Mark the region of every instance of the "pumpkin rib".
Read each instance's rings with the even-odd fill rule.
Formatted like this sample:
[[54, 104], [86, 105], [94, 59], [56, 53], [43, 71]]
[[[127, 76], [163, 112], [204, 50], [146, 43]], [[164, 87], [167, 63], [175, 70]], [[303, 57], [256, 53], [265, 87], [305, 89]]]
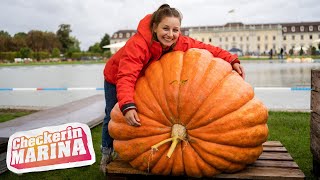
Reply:
[[[220, 59], [212, 57], [212, 54], [207, 51], [203, 50], [193, 50], [187, 51], [184, 55], [183, 67], [181, 72], [180, 79], [184, 79], [188, 82], [180, 86], [179, 93], [179, 101], [178, 108], [181, 121], [183, 125], [187, 125], [192, 117], [197, 112], [200, 105], [204, 103], [212, 91], [217, 88], [219, 84], [232, 70], [231, 66], [226, 62]], [[201, 91], [199, 92], [199, 88], [205, 89]]]
[[171, 172], [172, 167], [174, 162], [174, 158], [168, 158], [166, 157], [166, 153], [164, 153], [160, 158], [156, 164], [152, 167], [151, 172], [155, 174], [169, 175]]
[[[220, 173], [220, 171], [213, 167], [205, 161], [199, 156], [190, 144], [186, 144], [184, 149], [183, 152], [183, 161], [186, 162], [185, 165], [185, 171], [188, 176], [197, 177], [208, 176], [212, 176]], [[184, 141], [183, 144], [185, 143]]]
[[[171, 128], [166, 126], [158, 126], [154, 125], [157, 123], [151, 123], [147, 125], [146, 124], [148, 121], [140, 116], [141, 122], [143, 122], [143, 125], [138, 127], [128, 125], [127, 123], [115, 123], [114, 121], [110, 121], [109, 124], [109, 128], [111, 128], [114, 130], [110, 132], [111, 137], [116, 135], [118, 140], [128, 140], [138, 138], [147, 137], [151, 136], [164, 134], [169, 133], [171, 133]], [[154, 130], [150, 131], [150, 129], [151, 128]]]
[[[172, 126], [172, 123], [171, 123], [163, 112], [161, 108], [159, 103], [155, 97], [147, 80], [145, 77], [141, 77], [138, 81], [136, 87], [135, 91], [136, 91], [135, 95], [134, 99], [135, 98], [138, 114], [143, 114], [143, 115], [152, 119], [156, 118], [158, 122], [167, 126]], [[140, 90], [140, 86], [141, 86], [144, 85], [146, 86], [142, 89], [144, 90]], [[150, 101], [153, 102], [152, 107], [149, 105], [151, 105]], [[149, 114], [146, 112], [150, 111], [153, 113]], [[140, 94], [145, 96], [141, 97], [140, 97]], [[146, 98], [147, 96], [149, 99], [148, 101]], [[152, 99], [155, 101], [151, 101], [150, 99]], [[140, 93], [139, 94], [140, 91], [144, 91]]]
[[241, 147], [255, 147], [259, 145], [260, 145], [267, 140], [268, 130], [267, 125], [263, 124], [261, 124], [253, 127], [245, 128], [238, 129], [230, 132], [224, 133], [210, 134], [206, 133], [202, 133], [199, 131], [195, 133], [194, 131], [188, 131], [188, 136], [199, 138], [199, 139], [212, 142], [213, 141], [220, 144]]
[[[169, 106], [162, 106], [161, 100], [162, 99], [155, 94], [155, 93], [154, 87], [153, 89], [151, 84], [149, 84], [153, 81], [152, 79], [148, 79], [148, 78], [152, 78], [154, 76], [148, 75], [148, 74], [152, 72], [157, 72], [153, 70], [152, 67], [158, 64], [159, 63], [161, 62], [157, 61], [153, 63], [152, 63], [146, 71], [145, 74], [146, 74], [145, 76], [147, 81], [148, 87], [149, 87], [151, 91], [153, 96], [155, 97], [155, 101], [156, 101], [158, 105], [159, 103], [159, 107], [162, 111], [168, 121], [170, 122], [171, 126], [173, 125], [168, 116], [168, 114], [164, 113], [169, 111], [170, 110], [165, 111], [164, 107], [165, 108]], [[158, 89], [159, 90], [164, 88], [160, 88], [163, 87], [163, 83], [162, 82], [162, 86], [160, 87], [155, 87], [155, 89]], [[159, 93], [159, 94], [163, 95], [164, 93], [163, 92]], [[161, 75], [162, 73], [162, 68], [157, 68], [160, 69], [161, 69]], [[165, 100], [164, 100], [165, 102], [167, 101]], [[155, 76], [158, 77], [160, 76]], [[161, 82], [163, 81], [158, 81]]]
[[[199, 155], [203, 159], [205, 159], [207, 163], [219, 170], [221, 171], [228, 172], [233, 172], [238, 171], [244, 168], [245, 166], [245, 164], [237, 163], [226, 160], [223, 158], [219, 156], [213, 154], [204, 150], [199, 146], [195, 143], [190, 143], [191, 145], [194, 149]], [[196, 142], [198, 141], [193, 140]]]
[[[230, 73], [228, 74], [221, 79], [213, 89], [212, 87], [212, 90], [210, 94], [215, 92], [222, 84], [222, 83], [224, 80], [225, 79], [232, 75], [232, 73]], [[191, 119], [188, 123], [187, 125], [186, 123], [186, 127], [188, 127], [189, 123], [191, 123], [193, 118], [197, 113], [199, 111], [195, 111], [190, 118]], [[199, 107], [198, 109], [201, 109], [201, 107], [204, 103], [205, 105], [206, 100], [210, 97], [208, 95], [205, 100], [203, 102]]]
[[[236, 72], [232, 72], [219, 84], [219, 88], [216, 89], [199, 108], [196, 115], [194, 115], [192, 119], [187, 126], [189, 130], [209, 124], [218, 119], [240, 108], [248, 102], [254, 98], [254, 93], [252, 87], [248, 83], [242, 82], [233, 82], [234, 80], [238, 80], [241, 78]], [[229, 91], [229, 87], [231, 84], [238, 87], [238, 91], [236, 92]], [[224, 106], [221, 106], [219, 102], [224, 101]], [[215, 104], [217, 106], [212, 108]], [[225, 99], [218, 99], [223, 98]], [[232, 100], [229, 99], [232, 98]]]
[[[180, 77], [183, 66], [183, 61], [184, 53], [181, 51], [176, 51], [174, 52], [165, 54], [160, 62], [161, 67], [162, 71], [162, 76], [161, 76], [164, 89], [165, 101], [166, 104], [163, 104], [168, 107], [169, 112], [168, 116], [170, 116], [169, 120], [174, 124], [180, 122], [176, 122], [179, 120], [178, 106], [179, 102], [179, 91], [181, 83], [181, 77]], [[161, 79], [158, 80], [161, 81]]]
[[167, 144], [160, 147], [159, 147], [158, 151], [152, 151], [150, 148], [150, 150], [143, 153], [131, 161], [130, 162], [131, 166], [138, 169], [143, 171], [147, 170], [149, 173], [151, 170], [158, 162], [163, 155], [165, 155], [170, 146], [171, 145]]
[[[214, 92], [216, 88], [218, 88], [223, 80], [224, 79], [231, 74], [229, 73], [227, 74], [221, 79], [220, 80], [215, 86], [213, 86], [208, 94], [210, 94]], [[209, 65], [204, 74], [208, 74], [211, 70], [210, 68], [213, 68], [215, 63], [217, 62], [211, 61]], [[190, 116], [189, 119], [192, 119], [197, 112], [198, 111], [194, 111]], [[199, 106], [200, 109], [201, 107], [201, 105], [206, 101], [209, 96], [207, 96], [202, 102]], [[180, 105], [180, 102], [178, 106], [179, 114], [182, 113], [183, 113], [179, 105]], [[206, 80], [206, 76], [202, 76], [204, 77], [200, 80], [204, 81]], [[198, 86], [197, 90], [203, 87]], [[188, 127], [187, 126], [190, 122], [190, 121], [184, 126]], [[179, 97], [180, 99], [180, 96]]]
[[197, 152], [200, 154], [203, 154], [200, 152], [204, 151], [207, 153], [221, 158], [232, 163], [239, 164], [250, 164], [254, 162], [260, 155], [262, 153], [263, 149], [262, 145], [257, 146], [252, 148], [244, 147], [231, 146], [223, 145], [211, 142], [204, 141], [200, 139], [193, 137], [192, 139], [197, 143], [192, 143], [193, 146], [199, 147]]
[[[150, 147], [158, 142], [169, 138], [172, 135], [169, 133], [165, 134], [163, 134], [154, 136], [139, 138], [128, 140], [120, 140], [114, 141], [113, 146], [114, 144], [114, 148], [118, 153], [119, 151], [119, 157], [124, 160], [126, 161], [130, 161], [134, 159], [141, 154], [151, 149]], [[135, 147], [132, 149], [130, 149], [130, 147]]]
[[232, 112], [206, 125], [193, 129], [189, 129], [189, 132], [192, 131], [196, 134], [199, 130], [203, 133], [214, 134], [218, 133], [222, 134], [222, 133], [231, 131], [239, 129], [238, 127], [247, 127], [247, 128], [266, 123], [268, 118], [268, 112], [262, 102], [255, 98], [254, 98], [235, 111]]

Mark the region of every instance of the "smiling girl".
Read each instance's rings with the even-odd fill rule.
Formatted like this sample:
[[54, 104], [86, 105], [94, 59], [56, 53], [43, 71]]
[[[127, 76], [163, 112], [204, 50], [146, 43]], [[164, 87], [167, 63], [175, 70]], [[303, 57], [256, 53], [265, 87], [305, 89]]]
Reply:
[[233, 69], [243, 77], [245, 76], [244, 71], [237, 56], [230, 53], [218, 47], [203, 43], [181, 34], [181, 24], [182, 16], [177, 9], [171, 7], [167, 4], [162, 4], [157, 11], [144, 17], [140, 22], [137, 29], [137, 33], [128, 40], [125, 46], [120, 49], [117, 53], [113, 55], [107, 63], [104, 70], [104, 75], [105, 79], [104, 84], [106, 105], [105, 110], [106, 115], [104, 119], [102, 133], [102, 150], [101, 170], [105, 172], [106, 166], [112, 159], [111, 157], [113, 152], [113, 141], [108, 132], [108, 124], [110, 120], [110, 113], [115, 104], [118, 102], [120, 108], [128, 124], [134, 126], [140, 126], [140, 120], [138, 116], [134, 100], [134, 90], [136, 81], [143, 73], [146, 67], [153, 61], [159, 60], [162, 55], [171, 51], [186, 51], [191, 48], [205, 49], [212, 53], [214, 57], [217, 57], [229, 62]]

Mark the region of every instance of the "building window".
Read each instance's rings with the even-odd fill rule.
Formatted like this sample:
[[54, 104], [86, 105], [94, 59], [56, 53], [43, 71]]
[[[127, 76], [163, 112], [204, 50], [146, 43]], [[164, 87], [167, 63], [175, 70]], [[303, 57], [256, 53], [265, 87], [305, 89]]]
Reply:
[[293, 34], [292, 36], [292, 40], [295, 40], [295, 36]]
[[286, 36], [283, 36], [283, 40], [286, 40]]
[[276, 36], [273, 36], [273, 40], [276, 40]]
[[114, 38], [117, 38], [118, 36], [118, 34], [116, 32], [114, 35]]
[[287, 32], [287, 27], [283, 27], [283, 32]]
[[286, 45], [283, 45], [283, 49], [286, 50]]
[[273, 49], [276, 49], [276, 45], [274, 43], [273, 45]]
[[312, 32], [313, 30], [313, 26], [309, 26], [309, 31]]
[[126, 38], [129, 38], [130, 37], [130, 33], [126, 33]]
[[268, 40], [268, 36], [265, 36], [265, 40]]
[[205, 41], [203, 37], [202, 40], [203, 43]]
[[265, 51], [268, 51], [268, 46], [269, 45], [265, 44]]
[[249, 41], [249, 36], [247, 36], [246, 40]]
[[222, 38], [220, 36], [219, 41], [222, 42]]
[[232, 40], [235, 41], [235, 37], [232, 37]]
[[318, 25], [318, 31], [320, 31], [320, 25]]
[[295, 26], [292, 26], [291, 29], [292, 32], [295, 32]]
[[212, 40], [213, 39], [209, 38], [209, 42], [212, 42]]
[[260, 41], [260, 36], [258, 36], [257, 39], [257, 41]]
[[241, 42], [243, 39], [241, 35], [240, 40]]
[[311, 34], [309, 37], [309, 38], [311, 41], [313, 37], [312, 36]]
[[257, 45], [257, 49], [260, 50], [260, 45]]
[[300, 26], [300, 31], [303, 32], [304, 30], [304, 26]]
[[302, 36], [301, 34], [301, 40], [305, 39], [304, 38], [303, 34]]
[[119, 33], [119, 38], [122, 38], [123, 36], [123, 34], [121, 33]]
[[226, 36], [225, 41], [228, 42], [228, 37], [227, 38]]

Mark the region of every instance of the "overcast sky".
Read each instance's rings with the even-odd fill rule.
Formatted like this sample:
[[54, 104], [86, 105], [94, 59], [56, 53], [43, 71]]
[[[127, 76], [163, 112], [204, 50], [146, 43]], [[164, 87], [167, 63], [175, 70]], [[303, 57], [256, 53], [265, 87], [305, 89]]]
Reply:
[[[71, 35], [76, 37], [81, 43], [80, 45], [82, 50], [87, 50], [89, 46], [101, 40], [105, 33], [111, 35], [115, 32], [121, 29], [136, 29], [138, 22], [145, 15], [154, 11], [162, 4], [166, 3], [178, 9], [182, 12], [183, 16], [182, 26], [224, 25], [228, 22], [242, 22], [246, 24], [267, 23], [300, 22], [320, 21], [320, 5], [319, 0], [216, 0], [0, 0], [0, 30], [8, 31], [12, 35], [18, 32], [28, 32], [31, 30], [36, 30], [56, 32], [60, 24], [70, 24], [72, 31]], [[228, 13], [229, 11], [234, 9], [234, 13]]]

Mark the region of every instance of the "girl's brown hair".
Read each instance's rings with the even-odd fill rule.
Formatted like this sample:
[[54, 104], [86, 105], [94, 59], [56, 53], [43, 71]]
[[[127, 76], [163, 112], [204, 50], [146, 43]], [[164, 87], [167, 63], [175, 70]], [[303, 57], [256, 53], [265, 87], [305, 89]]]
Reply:
[[152, 32], [153, 30], [153, 26], [154, 24], [157, 25], [161, 22], [163, 18], [168, 17], [175, 17], [179, 19], [181, 25], [182, 18], [182, 14], [177, 10], [178, 9], [172, 8], [167, 4], [162, 4], [152, 15], [151, 21], [150, 24], [150, 28]]

